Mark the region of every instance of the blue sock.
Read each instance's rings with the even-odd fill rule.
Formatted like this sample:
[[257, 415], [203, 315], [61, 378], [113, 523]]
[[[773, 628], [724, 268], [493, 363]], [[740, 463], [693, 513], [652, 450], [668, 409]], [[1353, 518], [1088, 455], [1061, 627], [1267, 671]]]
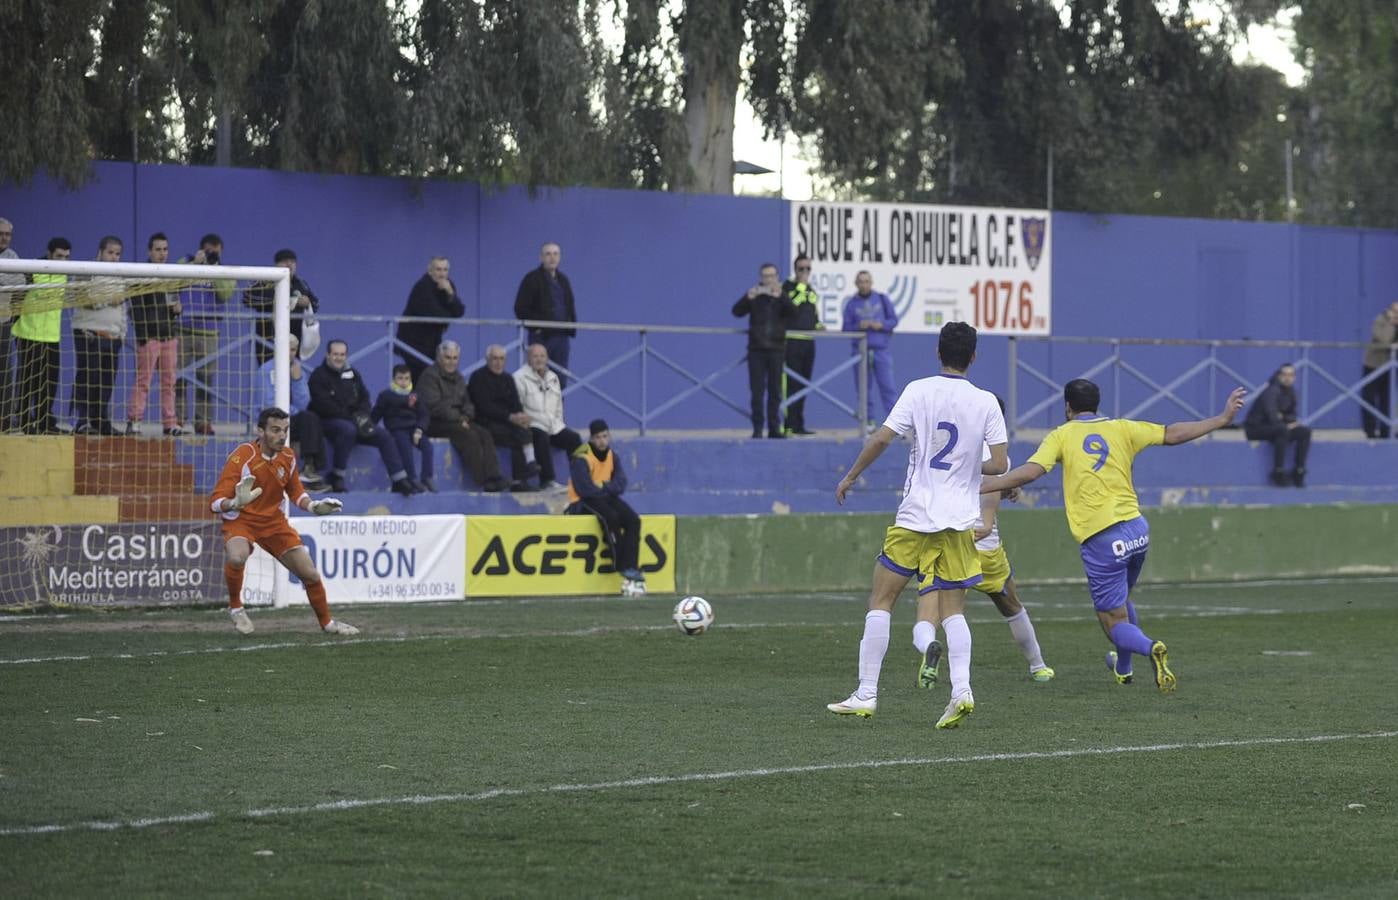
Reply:
[[[1110, 637], [1118, 652], [1118, 672], [1124, 674], [1130, 671], [1129, 654], [1134, 653], [1149, 657], [1153, 643], [1152, 639], [1145, 635], [1138, 626], [1129, 622], [1118, 622], [1111, 630]], [[1128, 660], [1125, 671], [1121, 670], [1122, 660]]]

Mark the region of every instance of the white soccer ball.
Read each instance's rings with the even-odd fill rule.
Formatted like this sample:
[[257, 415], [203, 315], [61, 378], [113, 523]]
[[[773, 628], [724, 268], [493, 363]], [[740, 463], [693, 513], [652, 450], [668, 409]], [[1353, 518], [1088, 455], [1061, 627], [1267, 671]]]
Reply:
[[711, 604], [701, 597], [689, 596], [679, 601], [674, 609], [673, 618], [678, 629], [686, 635], [697, 636], [704, 633], [714, 623], [714, 614]]

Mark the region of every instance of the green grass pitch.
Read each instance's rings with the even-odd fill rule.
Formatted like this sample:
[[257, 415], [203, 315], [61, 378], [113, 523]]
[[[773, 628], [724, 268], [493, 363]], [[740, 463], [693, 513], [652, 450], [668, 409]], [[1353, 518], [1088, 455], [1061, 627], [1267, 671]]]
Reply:
[[897, 611], [875, 719], [836, 718], [823, 708], [853, 690], [863, 596], [712, 597], [719, 625], [700, 638], [683, 637], [668, 621], [674, 598], [499, 601], [337, 610], [365, 630], [360, 639], [332, 640], [316, 632], [308, 609], [252, 612], [258, 633], [240, 639], [220, 610], [0, 618], [0, 888], [6, 896], [525, 896], [1390, 897], [1398, 895], [1398, 701], [1394, 686], [1398, 581], [1339, 580], [1322, 583], [1147, 587], [1136, 595], [1146, 633], [1168, 642], [1179, 691], [1158, 695], [1139, 661], [1137, 685], [1117, 687], [1101, 662], [1106, 646], [1082, 587], [1024, 589], [1055, 682], [1032, 684], [1010, 634], [988, 602], [971, 595], [976, 714], [958, 731], [935, 731], [948, 689], [916, 690], [910, 594]]

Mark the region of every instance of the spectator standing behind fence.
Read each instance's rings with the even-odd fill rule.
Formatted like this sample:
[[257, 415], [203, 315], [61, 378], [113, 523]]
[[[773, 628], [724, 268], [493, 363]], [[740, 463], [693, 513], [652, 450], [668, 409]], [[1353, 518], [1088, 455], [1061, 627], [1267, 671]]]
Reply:
[[[880, 399], [880, 415], [877, 420], [866, 422], [866, 427], [872, 430], [875, 425], [887, 419], [897, 399], [893, 374], [893, 364], [890, 344], [892, 332], [898, 323], [898, 317], [887, 294], [873, 291], [873, 280], [869, 271], [860, 271], [855, 278], [856, 293], [845, 300], [843, 315], [843, 330], [847, 332], [864, 332], [867, 337], [868, 356], [862, 361], [864, 369], [871, 374], [866, 386], [871, 399], [876, 383]], [[853, 341], [853, 352], [857, 355], [861, 352], [860, 340]], [[857, 397], [860, 372], [858, 366], [854, 373]], [[874, 408], [871, 402], [868, 409]]]
[[[820, 296], [810, 285], [812, 267], [810, 259], [803, 254], [794, 259], [794, 276], [782, 285], [783, 292], [791, 301], [794, 311], [788, 328], [792, 330], [809, 331], [823, 329], [819, 309]], [[785, 365], [795, 377], [788, 376], [783, 396], [788, 397], [807, 387], [814, 369], [815, 351], [815, 340], [808, 335], [788, 334], [785, 349]], [[808, 435], [815, 433], [806, 427], [804, 416], [805, 397], [788, 403], [785, 422], [787, 434]]]
[[531, 491], [537, 489], [529, 484], [529, 480], [540, 473], [531, 432], [529, 416], [524, 412], [514, 380], [506, 370], [506, 351], [501, 345], [489, 345], [486, 352], [485, 366], [474, 371], [468, 381], [469, 396], [475, 408], [477, 421], [489, 431], [496, 445], [509, 448], [511, 455], [511, 468], [514, 481], [511, 485], [512, 491]]
[[396, 444], [384, 428], [375, 425], [371, 417], [371, 404], [367, 388], [358, 372], [348, 363], [348, 344], [341, 339], [327, 342], [325, 361], [311, 374], [309, 383], [311, 408], [319, 417], [332, 452], [330, 486], [334, 493], [345, 493], [345, 479], [351, 450], [357, 444], [367, 444], [375, 447], [390, 478], [392, 491], [406, 496], [420, 492], [409, 480]]
[[[136, 343], [137, 373], [128, 398], [126, 434], [135, 435], [144, 419], [152, 378], [158, 371], [160, 413], [163, 433], [168, 436], [179, 436], [184, 434], [176, 415], [175, 386], [178, 355], [177, 322], [181, 309], [179, 293], [159, 291], [137, 294], [131, 300], [131, 321]], [[157, 231], [148, 238], [148, 262], [156, 264], [168, 263], [169, 243], [165, 234]], [[264, 407], [276, 404], [264, 403]]]
[[779, 410], [782, 390], [782, 369], [785, 359], [786, 330], [795, 313], [791, 300], [783, 291], [776, 266], [765, 262], [759, 269], [759, 281], [734, 303], [732, 314], [736, 317], [748, 316], [749, 322], [747, 360], [749, 374], [752, 438], [761, 438], [764, 420], [764, 392], [767, 434], [768, 438], [777, 439], [785, 437]]
[[[404, 317], [459, 318], [465, 315], [465, 307], [449, 277], [450, 263], [446, 257], [437, 256], [431, 259], [426, 273], [413, 286], [403, 312]], [[421, 354], [421, 358], [403, 347], [399, 347], [396, 351], [410, 370], [413, 384], [418, 384], [422, 373], [431, 364], [425, 360], [433, 358], [448, 327], [447, 323], [413, 322], [399, 322], [396, 333], [397, 341]]]
[[[188, 391], [192, 388], [194, 396], [193, 432], [202, 435], [213, 435], [213, 381], [218, 370], [219, 324], [224, 314], [224, 307], [235, 291], [236, 284], [233, 279], [215, 279], [185, 290], [181, 296], [181, 317], [177, 332], [179, 340], [179, 370], [183, 373], [196, 363], [207, 360], [193, 370], [193, 380], [182, 378], [177, 380], [178, 416], [182, 424], [190, 425]], [[210, 232], [201, 238], [199, 248], [195, 253], [177, 260], [182, 264], [220, 266], [224, 243], [219, 235]]]
[[528, 417], [535, 455], [540, 467], [540, 486], [560, 488], [567, 487], [557, 479], [551, 448], [560, 448], [570, 456], [582, 443], [581, 435], [567, 427], [563, 413], [561, 382], [558, 375], [549, 368], [548, 350], [543, 344], [529, 345], [526, 365], [520, 367], [513, 375], [523, 410]]
[[[19, 273], [0, 273], [0, 434], [17, 428], [15, 417], [15, 378], [12, 356], [12, 306], [17, 304], [19, 297], [4, 288], [24, 285], [24, 276]], [[0, 217], [0, 259], [12, 260], [20, 258], [11, 245], [15, 226], [8, 220]]]
[[[410, 482], [420, 492], [435, 491], [433, 453], [431, 443], [426, 436], [429, 418], [426, 406], [414, 391], [410, 368], [402, 363], [393, 366], [391, 386], [380, 392], [371, 411], [371, 416], [375, 422], [381, 421], [397, 446]], [[419, 451], [421, 458], [420, 475], [413, 458], [415, 448]]]
[[[34, 288], [27, 292], [19, 308], [19, 315], [13, 327], [18, 363], [16, 410], [22, 432], [32, 435], [58, 435], [53, 409], [59, 378], [62, 315], [65, 290], [60, 287]], [[71, 256], [71, 243], [64, 237], [53, 237], [48, 243], [45, 257], [50, 260], [68, 260]], [[29, 277], [32, 284], [62, 285], [68, 281], [68, 275], [36, 273]]]
[[[1266, 441], [1271, 443], [1273, 451], [1273, 467], [1270, 477], [1272, 485], [1305, 487], [1306, 465], [1311, 439], [1311, 429], [1297, 421], [1294, 385], [1297, 370], [1289, 363], [1284, 363], [1271, 377], [1267, 386], [1256, 398], [1245, 419], [1244, 428], [1247, 439], [1251, 441]], [[1285, 452], [1288, 444], [1294, 444], [1294, 468], [1288, 472], [1285, 468]]]
[[[1375, 318], [1372, 326], [1370, 342], [1365, 351], [1363, 361], [1363, 375], [1367, 376], [1389, 363], [1393, 349], [1398, 349], [1398, 301], [1395, 301]], [[1386, 373], [1367, 383], [1361, 391], [1361, 398], [1387, 416], [1392, 415], [1391, 375]], [[1389, 425], [1367, 410], [1362, 410], [1363, 427], [1367, 438], [1389, 438], [1391, 431]]]
[[455, 341], [444, 341], [437, 349], [435, 363], [424, 370], [420, 380], [415, 383], [420, 400], [429, 414], [428, 436], [448, 438], [466, 466], [475, 482], [487, 492], [501, 492], [508, 486], [501, 474], [493, 439], [487, 430], [474, 422], [475, 410], [469, 398], [468, 385], [459, 370], [460, 348]]
[[645, 593], [645, 577], [639, 566], [639, 547], [641, 524], [639, 516], [622, 498], [628, 483], [618, 455], [610, 445], [609, 427], [603, 419], [595, 419], [590, 424], [590, 440], [575, 451], [571, 459], [567, 514], [591, 513], [600, 520], [607, 541], [612, 550], [615, 566], [623, 580], [622, 593], [629, 596]]
[[[298, 260], [294, 250], [283, 248], [274, 253], [274, 265], [288, 269], [291, 275], [289, 287], [291, 304], [290, 330], [300, 343], [304, 343], [303, 329], [306, 318], [319, 311], [320, 301], [298, 274]], [[256, 360], [259, 366], [274, 356], [273, 346], [275, 331], [275, 290], [271, 284], [263, 284], [244, 292], [243, 301], [248, 308], [264, 316], [256, 321], [255, 332], [260, 340], [255, 343]], [[308, 358], [315, 348], [310, 348], [307, 354]]]
[[[78, 297], [71, 318], [76, 365], [73, 389], [73, 404], [76, 417], [74, 433], [107, 436], [121, 434], [110, 421], [110, 404], [127, 329], [126, 298], [118, 285], [105, 285], [100, 277], [85, 276], [71, 280], [88, 282], [91, 287]], [[109, 235], [100, 240], [97, 261], [115, 263], [121, 260], [123, 245], [119, 238]]]
[[[300, 475], [303, 485], [309, 490], [321, 490], [326, 486], [321, 471], [325, 470], [325, 449], [323, 428], [319, 416], [310, 409], [311, 401], [308, 376], [302, 364], [299, 354], [299, 340], [292, 334], [288, 347], [289, 403], [286, 410], [289, 414], [289, 440], [302, 462]], [[275, 362], [269, 358], [259, 369], [259, 382], [262, 388], [261, 405], [264, 409], [276, 407]]]
[[[577, 321], [574, 295], [569, 278], [559, 270], [561, 247], [555, 243], [545, 243], [540, 250], [540, 266], [524, 276], [518, 289], [514, 307], [515, 316], [520, 319], [573, 323]], [[576, 329], [531, 327], [528, 331], [528, 344], [540, 343], [546, 347], [550, 360], [563, 369], [569, 369], [571, 339], [576, 336]], [[566, 387], [567, 375], [559, 374], [560, 385]]]

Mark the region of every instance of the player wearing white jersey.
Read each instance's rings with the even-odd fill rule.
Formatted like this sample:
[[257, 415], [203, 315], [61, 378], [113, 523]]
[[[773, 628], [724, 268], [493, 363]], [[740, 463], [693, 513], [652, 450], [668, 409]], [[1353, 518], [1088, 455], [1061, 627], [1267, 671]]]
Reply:
[[[885, 423], [870, 437], [835, 492], [840, 505], [862, 472], [898, 437], [912, 431], [915, 435], [902, 499], [894, 524], [887, 530], [882, 552], [877, 559], [859, 654], [859, 687], [850, 697], [826, 708], [840, 715], [872, 716], [876, 710], [878, 680], [888, 645], [891, 614], [900, 592], [915, 573], [923, 584], [919, 599], [919, 622], [939, 615], [946, 634], [952, 697], [936, 727], [955, 728], [975, 708], [970, 686], [971, 635], [963, 614], [965, 590], [982, 579], [972, 533], [980, 513], [979, 491], [982, 474], [996, 475], [1008, 470], [1005, 421], [993, 394], [975, 387], [964, 376], [975, 357], [977, 330], [964, 323], [949, 323], [942, 328], [938, 345], [941, 373], [907, 385]], [[990, 460], [981, 462], [982, 445], [989, 445]]]
[[[982, 580], [973, 588], [989, 597], [1005, 620], [1028, 665], [1031, 679], [1040, 684], [1054, 679], [1054, 670], [1045, 664], [1028, 611], [1019, 600], [1013, 576], [1013, 571], [1000, 537], [997, 513], [1002, 498], [1014, 500], [1020, 491], [1016, 490], [981, 494], [981, 512], [974, 532], [975, 546], [982, 571]], [[935, 627], [930, 620], [917, 622], [914, 628], [913, 643], [920, 656], [917, 683], [920, 688], [929, 688], [936, 684], [942, 647], [936, 640]], [[988, 445], [983, 449], [982, 460], [989, 461], [990, 454]]]

